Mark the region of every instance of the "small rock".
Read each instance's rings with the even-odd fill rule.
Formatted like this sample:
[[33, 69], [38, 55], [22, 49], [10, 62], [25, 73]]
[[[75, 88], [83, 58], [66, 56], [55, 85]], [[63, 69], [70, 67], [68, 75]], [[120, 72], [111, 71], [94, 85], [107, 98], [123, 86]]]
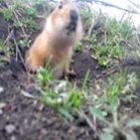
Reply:
[[8, 134], [12, 134], [14, 132], [15, 128], [16, 127], [12, 124], [9, 124], [5, 126], [5, 129]]
[[47, 134], [47, 130], [45, 129], [41, 129], [41, 133], [42, 135], [46, 135]]
[[0, 109], [3, 109], [6, 105], [6, 103], [2, 102], [0, 102]]
[[65, 131], [68, 131], [69, 130], [71, 126], [67, 123], [65, 123], [63, 127], [64, 132]]
[[72, 126], [68, 131], [69, 134], [71, 134], [75, 131], [76, 131], [77, 128], [74, 126]]
[[0, 87], [0, 92], [1, 94], [4, 90], [4, 88], [2, 87]]
[[13, 134], [13, 136], [11, 136], [11, 140], [16, 140], [16, 138]]
[[43, 110], [45, 106], [42, 104], [39, 106], [39, 111], [42, 111]]
[[0, 115], [4, 114], [3, 113], [3, 110], [0, 109]]

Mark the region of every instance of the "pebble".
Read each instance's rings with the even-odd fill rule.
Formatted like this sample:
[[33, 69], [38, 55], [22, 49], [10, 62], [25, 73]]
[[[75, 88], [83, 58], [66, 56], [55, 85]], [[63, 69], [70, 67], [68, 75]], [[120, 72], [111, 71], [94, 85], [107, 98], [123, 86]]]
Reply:
[[71, 134], [77, 130], [78, 129], [74, 126], [72, 126], [68, 131], [69, 134]]
[[16, 137], [15, 136], [11, 136], [11, 140], [16, 140]]
[[0, 92], [1, 94], [4, 90], [4, 88], [0, 86]]
[[3, 110], [1, 108], [0, 110], [0, 115], [4, 114], [3, 113]]
[[45, 129], [41, 129], [41, 133], [42, 135], [46, 135], [47, 134], [47, 130]]
[[8, 134], [12, 134], [14, 132], [15, 128], [16, 127], [12, 124], [9, 124], [5, 126], [5, 129]]
[[0, 109], [3, 109], [6, 105], [6, 103], [2, 102], [0, 102]]

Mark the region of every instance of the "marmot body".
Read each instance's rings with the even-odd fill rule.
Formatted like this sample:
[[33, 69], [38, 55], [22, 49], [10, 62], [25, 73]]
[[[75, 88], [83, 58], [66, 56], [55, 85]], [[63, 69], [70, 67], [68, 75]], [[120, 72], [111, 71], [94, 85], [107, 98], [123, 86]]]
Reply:
[[74, 4], [69, 2], [63, 3], [61, 2], [54, 10], [49, 16], [46, 21], [45, 27], [44, 28], [42, 32], [37, 37], [27, 53], [26, 54], [26, 64], [29, 69], [33, 71], [37, 71], [39, 68], [43, 66], [46, 61], [50, 61], [50, 62], [55, 70], [54, 74], [57, 78], [58, 77], [63, 73], [61, 72], [66, 71], [68, 70], [73, 50], [73, 48], [76, 42], [77, 42], [81, 39], [82, 31], [82, 26], [80, 17], [79, 12], [77, 8]]

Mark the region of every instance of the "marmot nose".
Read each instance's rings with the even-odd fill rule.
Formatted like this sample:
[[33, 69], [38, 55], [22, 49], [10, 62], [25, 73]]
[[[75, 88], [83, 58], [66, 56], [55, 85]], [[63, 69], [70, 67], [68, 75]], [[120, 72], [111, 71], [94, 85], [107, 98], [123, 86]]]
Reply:
[[70, 13], [70, 17], [72, 21], [77, 21], [78, 17], [78, 15], [77, 11], [73, 10], [71, 10]]

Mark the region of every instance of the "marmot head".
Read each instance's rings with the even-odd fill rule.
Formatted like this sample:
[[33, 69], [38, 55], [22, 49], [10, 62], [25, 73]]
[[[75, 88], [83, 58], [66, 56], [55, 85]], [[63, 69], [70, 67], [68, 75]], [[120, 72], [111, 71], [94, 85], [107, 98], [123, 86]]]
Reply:
[[51, 32], [59, 34], [59, 37], [65, 37], [63, 36], [67, 37], [72, 36], [78, 33], [80, 33], [81, 27], [81, 21], [79, 11], [77, 7], [74, 3], [67, 1], [62, 1], [64, 2], [60, 2], [51, 14], [48, 19], [46, 27], [49, 31], [50, 32]]

